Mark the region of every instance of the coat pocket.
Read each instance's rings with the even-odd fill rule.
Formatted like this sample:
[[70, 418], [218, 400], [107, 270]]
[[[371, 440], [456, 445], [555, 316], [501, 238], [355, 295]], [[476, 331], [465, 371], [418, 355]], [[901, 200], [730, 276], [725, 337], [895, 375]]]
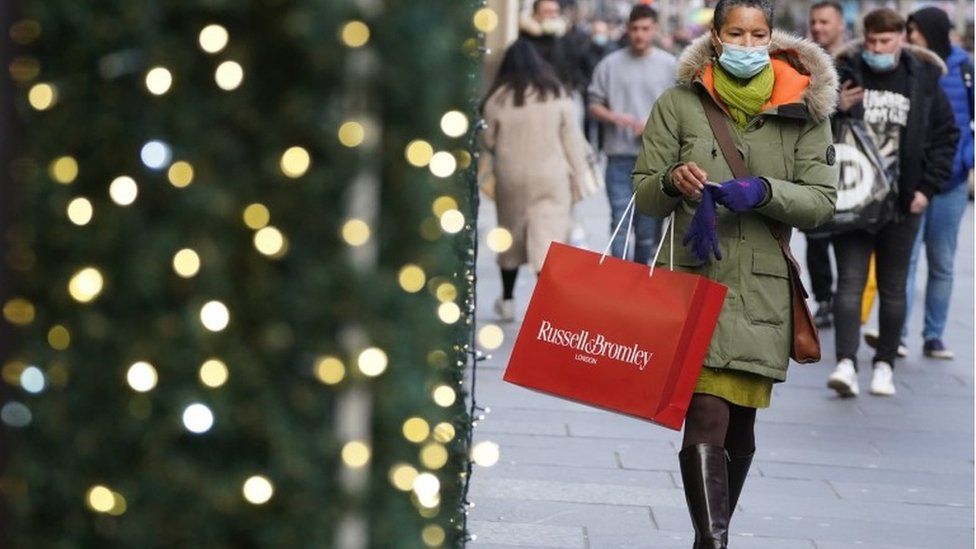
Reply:
[[742, 295], [745, 313], [750, 321], [757, 324], [782, 325], [790, 320], [791, 306], [788, 268], [785, 259], [780, 251], [772, 252], [753, 249], [751, 270]]

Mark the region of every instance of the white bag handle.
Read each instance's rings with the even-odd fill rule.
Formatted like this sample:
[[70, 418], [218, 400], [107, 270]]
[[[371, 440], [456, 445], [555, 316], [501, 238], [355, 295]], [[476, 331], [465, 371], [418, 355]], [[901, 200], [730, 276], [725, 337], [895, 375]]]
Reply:
[[[625, 220], [629, 218], [625, 235], [624, 252], [624, 258], [629, 247], [629, 240], [636, 208], [635, 203], [636, 191], [632, 196], [609, 240], [601, 256], [599, 264], [602, 264], [609, 253], [613, 242], [620, 230]], [[673, 271], [674, 239], [674, 232], [673, 228], [675, 216], [673, 210], [669, 217], [665, 219], [662, 232], [662, 237], [659, 242], [653, 259], [650, 265], [649, 276], [653, 276], [656, 262], [662, 250], [664, 241], [663, 236], [667, 235], [670, 229], [670, 246], [669, 269]]]

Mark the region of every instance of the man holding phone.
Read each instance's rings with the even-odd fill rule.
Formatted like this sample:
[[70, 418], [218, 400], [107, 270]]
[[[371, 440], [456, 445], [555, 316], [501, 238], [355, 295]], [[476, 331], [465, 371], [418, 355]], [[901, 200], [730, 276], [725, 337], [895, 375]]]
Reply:
[[[831, 235], [814, 231], [807, 233], [806, 265], [809, 271], [813, 293], [818, 305], [815, 315], [815, 323], [820, 328], [827, 328], [833, 325], [832, 305], [833, 297], [833, 277], [831, 268], [830, 251]], [[846, 25], [842, 6], [833, 0], [814, 3], [810, 10], [809, 31], [811, 39], [832, 56], [844, 46]], [[863, 91], [849, 70], [846, 75], [840, 73], [841, 91], [841, 100], [847, 102], [848, 108], [862, 98]]]

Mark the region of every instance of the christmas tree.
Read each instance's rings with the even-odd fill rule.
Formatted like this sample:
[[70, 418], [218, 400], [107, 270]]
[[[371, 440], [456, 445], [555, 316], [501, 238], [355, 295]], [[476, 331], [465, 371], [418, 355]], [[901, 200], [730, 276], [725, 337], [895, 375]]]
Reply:
[[15, 280], [3, 309], [19, 343], [1, 370], [9, 389], [0, 417], [14, 445], [0, 484], [10, 515], [9, 544], [15, 547], [430, 547], [459, 545], [463, 539], [462, 491], [468, 460], [467, 414], [460, 382], [471, 351], [473, 266], [472, 142], [479, 38], [472, 19], [477, 5], [449, 0], [371, 2], [330, 0], [99, 0], [25, 0], [9, 32], [17, 48], [9, 65], [24, 135], [5, 184], [17, 189], [16, 218], [7, 229], [6, 262]]

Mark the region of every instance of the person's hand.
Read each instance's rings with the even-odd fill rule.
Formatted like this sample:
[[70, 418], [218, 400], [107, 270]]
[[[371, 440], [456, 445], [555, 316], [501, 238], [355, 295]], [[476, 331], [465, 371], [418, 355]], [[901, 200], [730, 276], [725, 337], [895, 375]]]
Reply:
[[913, 214], [917, 214], [922, 212], [928, 207], [929, 203], [929, 199], [921, 192], [915, 191], [913, 200], [910, 205], [910, 212]]
[[710, 254], [714, 253], [715, 258], [721, 261], [722, 255], [718, 241], [717, 216], [712, 192], [716, 189], [710, 186], [703, 189], [701, 201], [692, 219], [688, 230], [683, 239], [683, 245], [690, 248], [693, 255], [701, 261], [706, 263], [710, 261]]
[[694, 200], [698, 200], [702, 198], [702, 191], [707, 180], [707, 173], [696, 165], [694, 162], [687, 162], [672, 170], [671, 175], [671, 181], [676, 190], [683, 195]]
[[647, 120], [639, 120], [635, 119], [633, 125], [632, 123], [631, 129], [635, 137], [640, 137], [643, 133], [646, 126]]
[[640, 123], [635, 117], [621, 113], [614, 113], [612, 120], [614, 125], [623, 130], [633, 132], [635, 127]]
[[751, 176], [746, 178], [728, 180], [717, 186], [709, 186], [715, 201], [736, 213], [741, 213], [753, 209], [765, 200], [767, 192], [766, 185], [760, 177]]
[[852, 81], [848, 80], [842, 84], [839, 94], [838, 103], [838, 111], [847, 112], [854, 106], [862, 101], [864, 93], [863, 87], [853, 85]]

